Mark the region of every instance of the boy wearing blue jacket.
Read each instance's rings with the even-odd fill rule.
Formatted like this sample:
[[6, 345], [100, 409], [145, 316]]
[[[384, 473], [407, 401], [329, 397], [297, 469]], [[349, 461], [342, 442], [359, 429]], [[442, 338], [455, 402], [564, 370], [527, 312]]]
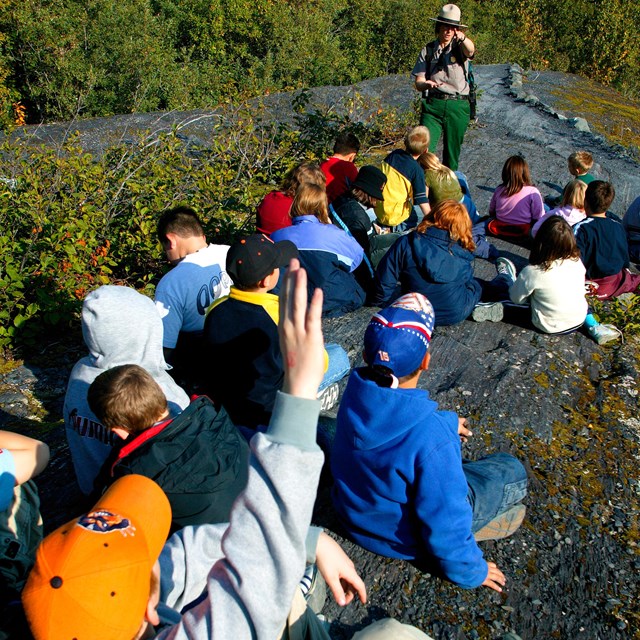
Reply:
[[494, 563], [485, 561], [476, 541], [503, 538], [514, 533], [524, 519], [525, 507], [519, 503], [526, 495], [527, 477], [523, 465], [510, 454], [497, 453], [473, 462], [462, 459], [460, 441], [471, 435], [464, 420], [452, 412], [440, 411], [426, 390], [416, 389], [421, 373], [428, 368], [430, 357], [428, 349], [434, 325], [434, 313], [431, 303], [422, 294], [410, 293], [399, 298], [389, 307], [374, 315], [367, 328], [364, 339], [364, 359], [367, 366], [352, 371], [339, 411], [331, 461], [334, 480], [334, 504], [349, 537], [364, 548], [384, 556], [409, 560], [419, 568], [443, 577], [466, 589], [483, 585], [500, 592], [505, 583], [505, 576]]

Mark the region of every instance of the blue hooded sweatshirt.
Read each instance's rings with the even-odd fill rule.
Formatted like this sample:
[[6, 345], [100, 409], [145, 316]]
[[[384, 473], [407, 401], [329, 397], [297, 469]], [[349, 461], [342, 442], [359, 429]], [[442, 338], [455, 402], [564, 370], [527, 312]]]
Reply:
[[469, 316], [481, 296], [482, 290], [480, 283], [473, 277], [473, 254], [451, 239], [448, 231], [433, 227], [428, 227], [425, 233], [412, 232], [399, 238], [384, 256], [377, 268], [374, 298], [373, 302], [381, 306], [386, 306], [391, 300], [399, 280], [402, 293], [419, 292], [426, 296], [433, 305], [436, 318], [436, 326], [456, 324]]
[[440, 410], [425, 390], [381, 387], [361, 375], [362, 369], [356, 369], [351, 375], [340, 406], [331, 458], [331, 465], [335, 483], [333, 497], [335, 508], [350, 538], [363, 547], [380, 555], [414, 561], [464, 588], [476, 588], [487, 578], [488, 566], [471, 532], [472, 508], [467, 500], [468, 486], [463, 472], [457, 414]]

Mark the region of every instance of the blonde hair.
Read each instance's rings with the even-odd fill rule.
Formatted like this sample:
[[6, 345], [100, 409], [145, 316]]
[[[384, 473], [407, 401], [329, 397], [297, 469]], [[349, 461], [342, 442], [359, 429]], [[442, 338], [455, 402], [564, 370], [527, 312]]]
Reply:
[[424, 126], [420, 125], [412, 128], [406, 132], [404, 140], [405, 148], [408, 153], [418, 156], [428, 149], [430, 140], [429, 130]]
[[574, 175], [587, 173], [593, 166], [594, 162], [592, 154], [586, 151], [578, 151], [571, 154], [568, 159], [568, 166], [571, 174]]
[[299, 186], [294, 198], [290, 211], [290, 217], [294, 217], [306, 215], [315, 215], [323, 224], [330, 224], [328, 209], [328, 202], [326, 192], [324, 188], [316, 184], [308, 183], [304, 183]]
[[441, 163], [437, 155], [428, 151], [424, 151], [418, 158], [418, 162], [426, 173], [428, 171], [434, 176], [437, 181], [441, 182], [452, 179], [458, 180], [455, 172]]
[[471, 220], [465, 206], [453, 200], [443, 200], [434, 207], [428, 215], [426, 215], [417, 228], [417, 233], [423, 233], [431, 226], [447, 231], [452, 242], [458, 242], [465, 249], [471, 252], [475, 250], [476, 246], [473, 240]]
[[297, 191], [301, 184], [308, 183], [319, 185], [326, 189], [326, 177], [318, 165], [310, 162], [304, 162], [289, 171], [282, 184], [281, 191], [288, 196], [293, 197]]
[[566, 206], [568, 205], [576, 209], [584, 209], [585, 194], [588, 186], [581, 180], [572, 180], [564, 188], [562, 199], [562, 206]]

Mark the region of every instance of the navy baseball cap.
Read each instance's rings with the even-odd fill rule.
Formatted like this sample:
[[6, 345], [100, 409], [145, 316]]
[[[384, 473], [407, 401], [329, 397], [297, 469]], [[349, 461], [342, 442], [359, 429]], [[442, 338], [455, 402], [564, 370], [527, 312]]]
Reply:
[[249, 287], [255, 285], [277, 268], [287, 266], [292, 258], [298, 258], [298, 250], [294, 243], [288, 240], [283, 240], [277, 243], [263, 234], [255, 234], [242, 239], [231, 246], [228, 252], [226, 262], [226, 270], [235, 285], [245, 286]]

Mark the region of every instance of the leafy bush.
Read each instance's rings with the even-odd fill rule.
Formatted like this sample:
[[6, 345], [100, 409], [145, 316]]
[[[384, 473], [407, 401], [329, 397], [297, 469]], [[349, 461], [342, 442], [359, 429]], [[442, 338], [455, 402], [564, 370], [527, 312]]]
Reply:
[[612, 324], [621, 330], [624, 335], [636, 335], [640, 334], [640, 296], [634, 295], [621, 298], [616, 298], [603, 302], [596, 299], [590, 299], [590, 303], [594, 314], [598, 321], [602, 323]]
[[[442, 4], [439, 0], [317, 0], [297, 3], [290, 0], [236, 0], [232, 2], [189, 0], [0, 0], [0, 127], [8, 128], [14, 120], [12, 105], [20, 101], [27, 109], [27, 119], [30, 123], [170, 108], [210, 108], [229, 98], [263, 95], [270, 91], [329, 85], [344, 85], [390, 73], [409, 73], [422, 46], [433, 37], [433, 23], [427, 19], [436, 15]], [[634, 27], [640, 19], [640, 3], [627, 0], [575, 0], [569, 4], [551, 0], [467, 0], [460, 3], [464, 19], [477, 46], [477, 63], [518, 62], [526, 67], [556, 69], [584, 74], [636, 96], [640, 93], [640, 44]]]
[[288, 168], [302, 159], [316, 159], [328, 153], [335, 133], [326, 138], [324, 147], [314, 141], [314, 132], [347, 127], [364, 134], [367, 144], [388, 140], [394, 124], [403, 125], [395, 114], [376, 113], [363, 123], [356, 120], [367, 110], [357, 95], [352, 102], [361, 108], [350, 107], [339, 117], [332, 111], [325, 117], [306, 100], [307, 114], [298, 113], [299, 129], [282, 126], [266, 119], [260, 107], [223, 110], [207, 148], [186, 147], [178, 130], [161, 137], [142, 136], [131, 144], [111, 147], [99, 158], [83, 152], [72, 138], [60, 149], [30, 147], [24, 142], [5, 141], [0, 147], [0, 348], [32, 343], [75, 320], [86, 293], [104, 283], [123, 283], [152, 294], [155, 282], [163, 272], [165, 262], [155, 235], [158, 212], [182, 202], [195, 208], [202, 217], [208, 237], [219, 242], [232, 242], [238, 234], [253, 232], [254, 208], [269, 186], [280, 182]]

